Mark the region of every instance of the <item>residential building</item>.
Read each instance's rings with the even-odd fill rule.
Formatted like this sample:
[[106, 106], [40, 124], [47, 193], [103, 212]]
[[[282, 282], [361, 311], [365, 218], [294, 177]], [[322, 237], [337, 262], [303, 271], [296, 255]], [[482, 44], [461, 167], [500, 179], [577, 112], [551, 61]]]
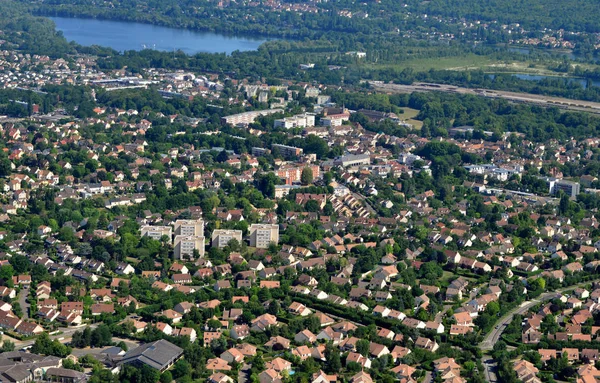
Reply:
[[202, 236], [196, 236], [176, 235], [174, 243], [174, 255], [175, 259], [194, 259], [194, 250], [197, 250], [200, 258], [204, 257], [205, 251], [205, 238]]
[[234, 239], [241, 243], [242, 241], [242, 230], [233, 230], [215, 229], [212, 234], [211, 239], [211, 246], [221, 248], [225, 247], [230, 241]]
[[275, 224], [252, 224], [249, 229], [250, 246], [260, 248], [267, 248], [272, 243], [278, 243], [279, 239], [279, 226]]

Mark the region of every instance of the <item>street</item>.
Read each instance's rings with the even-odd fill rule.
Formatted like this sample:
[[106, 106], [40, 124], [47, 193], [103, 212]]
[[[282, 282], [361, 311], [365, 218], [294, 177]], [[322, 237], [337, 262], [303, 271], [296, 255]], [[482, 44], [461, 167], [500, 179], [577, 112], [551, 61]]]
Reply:
[[28, 319], [31, 315], [36, 313], [30, 313], [30, 305], [27, 301], [27, 299], [29, 292], [29, 288], [26, 288], [22, 287], [19, 293], [18, 300], [18, 301], [23, 313], [23, 319]]
[[[84, 325], [76, 327], [64, 328], [60, 328], [58, 329], [61, 333], [49, 336], [52, 340], [57, 339], [62, 343], [68, 343], [72, 339], [72, 335], [77, 331], [83, 331], [86, 327], [90, 327], [92, 329], [96, 328], [99, 324], [93, 324], [89, 325]], [[13, 338], [12, 338], [5, 334], [3, 337], [4, 340], [9, 340], [14, 342], [16, 350], [33, 345], [35, 343], [35, 339], [23, 341]]]
[[484, 373], [486, 381], [489, 382], [493, 383], [497, 382], [497, 377], [495, 373], [495, 368], [496, 370], [497, 365], [493, 359], [494, 358], [488, 357], [482, 357], [482, 362], [484, 366]]
[[[540, 295], [538, 298], [523, 302], [520, 306], [510, 311], [498, 320], [495, 327], [484, 339], [478, 346], [483, 352], [490, 351], [494, 348], [493, 347], [499, 340], [506, 327], [511, 323], [515, 315], [521, 315], [527, 312], [532, 307], [540, 303], [545, 302], [557, 297], [564, 292], [570, 290], [590, 284], [595, 281], [587, 281], [575, 285], [562, 288], [553, 292], [548, 292]], [[495, 361], [489, 356], [485, 356], [481, 358], [485, 368], [484, 374], [486, 381], [493, 383], [497, 381], [495, 373], [496, 365]]]
[[238, 373], [238, 378], [237, 382], [240, 383], [245, 383], [247, 382], [249, 378], [249, 374], [251, 369], [251, 365], [246, 363], [240, 368], [240, 369]]

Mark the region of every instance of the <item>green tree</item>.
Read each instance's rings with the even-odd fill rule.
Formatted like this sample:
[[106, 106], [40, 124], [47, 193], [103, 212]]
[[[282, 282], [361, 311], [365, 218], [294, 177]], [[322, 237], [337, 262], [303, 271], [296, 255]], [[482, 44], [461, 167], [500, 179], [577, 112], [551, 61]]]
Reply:
[[357, 352], [364, 356], [367, 356], [369, 352], [370, 347], [370, 343], [368, 340], [364, 339], [360, 339], [360, 340], [356, 342], [356, 348]]
[[313, 172], [311, 168], [307, 167], [306, 167], [302, 170], [301, 177], [301, 183], [304, 185], [308, 185], [312, 183], [313, 181]]
[[163, 383], [170, 383], [173, 381], [173, 377], [171, 372], [167, 370], [168, 371], [163, 372], [160, 378], [160, 382]]

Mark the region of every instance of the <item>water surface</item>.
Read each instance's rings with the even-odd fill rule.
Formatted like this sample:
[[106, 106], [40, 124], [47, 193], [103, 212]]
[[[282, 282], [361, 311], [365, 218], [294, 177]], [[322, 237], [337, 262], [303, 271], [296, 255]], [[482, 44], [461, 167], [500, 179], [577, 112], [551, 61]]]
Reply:
[[57, 17], [49, 17], [55, 22], [57, 30], [60, 30], [68, 41], [73, 41], [84, 46], [96, 45], [111, 48], [121, 52], [129, 50], [155, 49], [161, 51], [169, 51], [180, 50], [188, 54], [193, 54], [201, 52], [214, 53], [225, 53], [229, 54], [234, 51], [248, 51], [255, 50], [268, 39], [251, 37], [229, 36], [207, 32], [201, 32], [183, 29], [165, 27], [135, 22], [116, 21], [92, 19]]

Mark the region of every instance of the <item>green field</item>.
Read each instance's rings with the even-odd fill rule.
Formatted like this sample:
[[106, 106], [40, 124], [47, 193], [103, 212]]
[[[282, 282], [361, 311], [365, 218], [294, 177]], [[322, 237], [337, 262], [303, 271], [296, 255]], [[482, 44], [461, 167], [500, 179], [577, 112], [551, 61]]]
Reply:
[[[371, 63], [365, 64], [366, 67], [375, 69], [388, 68], [400, 71], [406, 68], [411, 68], [416, 71], [441, 70], [454, 70], [458, 71], [475, 70], [479, 69], [489, 73], [512, 73], [546, 75], [555, 76], [569, 76], [569, 73], [561, 73], [548, 69], [549, 66], [557, 64], [557, 61], [549, 60], [542, 61], [530, 60], [526, 61], [506, 60], [500, 60], [487, 56], [481, 56], [473, 54], [463, 56], [444, 57], [434, 58], [422, 58], [408, 59], [391, 64], [377, 64]], [[576, 64], [583, 68], [592, 70], [598, 67], [591, 64]]]
[[412, 124], [415, 128], [420, 129], [422, 128], [423, 122], [418, 120], [413, 119], [419, 114], [419, 110], [405, 107], [401, 109], [405, 112], [403, 114], [399, 115], [400, 118], [405, 120], [407, 123]]

